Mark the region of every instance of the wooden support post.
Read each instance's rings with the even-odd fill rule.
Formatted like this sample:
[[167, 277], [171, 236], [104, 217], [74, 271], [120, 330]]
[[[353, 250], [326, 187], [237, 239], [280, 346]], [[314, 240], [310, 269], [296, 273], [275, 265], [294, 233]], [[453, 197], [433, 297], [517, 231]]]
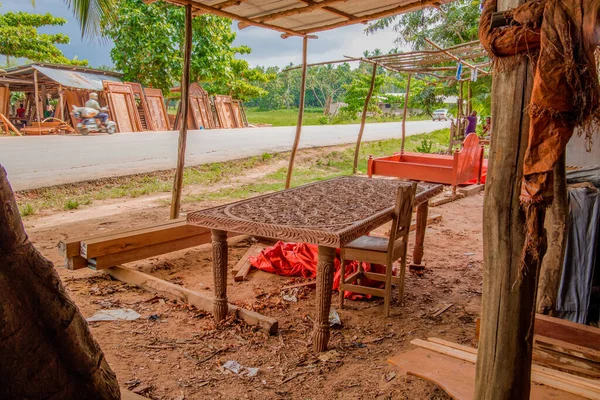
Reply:
[[467, 81], [467, 114], [470, 115], [471, 115], [472, 111], [472, 91], [471, 82], [469, 81]]
[[428, 210], [429, 202], [425, 201], [417, 206], [416, 219], [416, 228], [415, 243], [413, 251], [412, 263], [411, 263], [408, 268], [420, 270], [424, 268], [424, 265], [422, 264], [422, 260], [424, 253], [424, 240], [427, 227], [428, 219]]
[[[521, 60], [515, 60], [515, 66], [507, 71], [497, 71], [494, 75], [492, 90], [492, 114], [495, 138], [491, 143], [484, 203], [483, 232], [484, 244], [484, 272], [481, 333], [476, 368], [476, 384], [474, 398], [479, 400], [498, 399], [530, 399], [530, 390], [534, 310], [536, 296], [537, 270], [531, 269], [519, 280], [522, 252], [525, 240], [525, 218], [519, 199], [521, 187], [523, 161], [528, 141], [529, 117], [526, 111], [529, 105], [533, 83], [533, 66], [526, 57]], [[498, 0], [498, 11], [519, 7], [523, 0]]]
[[185, 33], [184, 56], [184, 61], [181, 86], [181, 112], [182, 118], [179, 131], [178, 156], [177, 167], [174, 182], [171, 205], [170, 218], [175, 219], [179, 217], [185, 160], [185, 156], [187, 136], [187, 120], [189, 109], [188, 104], [189, 100], [188, 96], [190, 81], [190, 65], [192, 45], [192, 7], [190, 3], [185, 6]]
[[361, 142], [365, 126], [368, 108], [368, 105], [371, 99], [374, 89], [377, 72], [377, 64], [373, 64], [372, 75], [369, 91], [368, 91], [363, 108], [360, 127], [356, 145], [355, 150], [353, 165], [353, 173], [356, 174], [357, 172], [358, 161]]
[[218, 322], [223, 320], [226, 318], [228, 310], [227, 295], [227, 277], [228, 255], [227, 233], [219, 230], [212, 230], [213, 269], [214, 287], [215, 295], [213, 312], [216, 321]]
[[34, 70], [34, 103], [38, 121], [39, 134], [41, 137], [41, 126], [42, 116], [39, 98], [39, 90], [37, 70]]
[[[464, 97], [463, 88], [463, 81], [459, 81], [459, 91], [458, 108], [458, 112], [457, 114], [460, 122], [460, 120], [464, 116], [463, 101]], [[459, 125], [460, 127], [460, 123], [459, 121]]]
[[303, 59], [301, 81], [300, 99], [298, 119], [296, 128], [296, 132], [291, 154], [286, 178], [285, 189], [290, 187], [295, 158], [299, 144], [302, 128], [302, 124], [304, 109], [306, 84], [307, 64], [307, 52], [308, 38], [306, 35], [303, 39], [303, 44], [302, 55]]
[[315, 352], [321, 352], [326, 350], [330, 335], [329, 316], [331, 302], [334, 268], [335, 249], [319, 245], [318, 250], [317, 279], [317, 313], [312, 336], [313, 342], [313, 348]]
[[42, 111], [41, 120], [44, 120], [45, 118], [45, 114], [47, 110], [47, 94], [46, 85], [41, 85], [41, 95]]
[[[63, 90], [62, 85], [59, 85], [58, 91], [59, 95], [60, 109], [60, 115], [57, 116], [58, 118], [62, 120], [67, 120], [64, 118], [65, 114], [65, 106]], [[67, 116], [70, 111], [71, 110], [69, 110], [67, 110]]]
[[407, 81], [407, 83], [405, 95], [403, 112], [402, 129], [401, 152], [402, 153], [404, 153], [406, 134], [406, 122], [408, 106], [409, 98], [410, 86], [412, 74], [408, 74]]
[[564, 153], [555, 166], [553, 171], [554, 179], [554, 199], [552, 204], [548, 209], [545, 222], [545, 227], [548, 238], [548, 242], [553, 244], [548, 249], [542, 261], [538, 286], [537, 297], [537, 304], [536, 309], [538, 313], [545, 314], [553, 314], [556, 308], [556, 302], [563, 268], [563, 264], [566, 248], [567, 233], [566, 233], [569, 210], [569, 206], [565, 167], [566, 167], [566, 158]]

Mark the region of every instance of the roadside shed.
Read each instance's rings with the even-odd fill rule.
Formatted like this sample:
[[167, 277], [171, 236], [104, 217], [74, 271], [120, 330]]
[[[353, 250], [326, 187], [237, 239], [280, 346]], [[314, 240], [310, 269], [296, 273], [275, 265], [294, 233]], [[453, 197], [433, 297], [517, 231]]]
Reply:
[[[103, 93], [103, 81], [122, 82], [122, 74], [114, 72], [73, 66], [50, 64], [34, 63], [7, 69], [0, 78], [9, 82], [4, 84], [12, 92], [25, 92], [24, 106], [26, 110], [27, 125], [30, 125], [33, 121], [42, 120], [49, 116], [63, 120], [69, 118], [68, 110], [73, 106], [82, 106], [91, 91]], [[102, 105], [106, 104], [106, 99], [101, 95], [99, 99]]]

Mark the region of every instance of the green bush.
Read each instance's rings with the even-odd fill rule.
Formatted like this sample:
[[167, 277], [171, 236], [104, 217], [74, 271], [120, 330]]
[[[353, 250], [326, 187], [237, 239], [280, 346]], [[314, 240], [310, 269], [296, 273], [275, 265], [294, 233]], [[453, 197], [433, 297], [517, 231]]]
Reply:
[[417, 152], [422, 153], [430, 153], [432, 152], [433, 142], [432, 140], [423, 139], [420, 144], [420, 145], [416, 147]]
[[66, 210], [70, 210], [77, 209], [80, 205], [79, 201], [73, 199], [69, 199], [65, 204], [64, 209]]
[[328, 116], [324, 115], [320, 117], [319, 116], [318, 123], [321, 125], [326, 125], [330, 123]]
[[20, 215], [23, 217], [29, 216], [35, 214], [35, 209], [29, 202], [22, 207], [20, 207]]

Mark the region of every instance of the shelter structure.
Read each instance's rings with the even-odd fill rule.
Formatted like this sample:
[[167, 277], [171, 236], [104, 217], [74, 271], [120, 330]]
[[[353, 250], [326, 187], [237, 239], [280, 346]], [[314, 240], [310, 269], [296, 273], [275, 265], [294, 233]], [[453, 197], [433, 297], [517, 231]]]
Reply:
[[[346, 57], [346, 59], [321, 62], [307, 65], [312, 66], [351, 62], [365, 62], [373, 65], [373, 70], [370, 88], [364, 104], [359, 132], [356, 144], [353, 171], [357, 173], [358, 156], [365, 125], [368, 105], [372, 96], [378, 66], [394, 73], [404, 74], [408, 76], [403, 112], [401, 153], [404, 151], [406, 130], [406, 122], [410, 92], [411, 77], [420, 78], [429, 76], [439, 80], [455, 80], [459, 82], [458, 113], [458, 121], [465, 115], [463, 83], [466, 82], [468, 86], [467, 90], [466, 115], [471, 112], [471, 92], [469, 82], [479, 76], [489, 75], [490, 62], [486, 52], [477, 40], [468, 42], [448, 48], [442, 48], [430, 40], [426, 40], [433, 49], [402, 53], [398, 53], [369, 57]], [[462, 125], [459, 121], [456, 125], [452, 125], [450, 141], [450, 151], [455, 143], [462, 143], [465, 138]], [[294, 67], [285, 71], [301, 68]]]
[[[0, 77], [0, 83], [4, 83], [12, 91], [22, 92], [26, 94], [25, 106], [27, 120], [30, 125], [34, 121], [43, 121], [47, 105], [52, 100], [57, 100], [53, 115], [59, 119], [64, 120], [69, 117], [68, 111], [73, 105], [82, 106], [90, 91], [103, 92], [103, 81], [121, 83], [123, 75], [115, 72], [72, 66], [49, 64], [35, 63], [7, 69]], [[101, 103], [106, 105], [106, 100], [100, 96]]]
[[[280, 32], [283, 39], [294, 36], [303, 38], [303, 70], [301, 84], [301, 95], [298, 122], [286, 179], [286, 189], [290, 186], [294, 161], [300, 139], [304, 106], [304, 96], [306, 85], [307, 50], [309, 38], [316, 39], [315, 33], [401, 14], [429, 7], [437, 7], [451, 0], [324, 0], [320, 1], [308, 0], [277, 0], [266, 3], [260, 0], [167, 0], [168, 2], [186, 7], [184, 58], [184, 65], [182, 77], [182, 121], [187, 121], [188, 109], [188, 92], [192, 34], [192, 16], [208, 13], [233, 19], [238, 21], [238, 28], [242, 29], [251, 26], [262, 27]], [[177, 168], [174, 184], [171, 206], [171, 218], [177, 218], [179, 214], [185, 157], [187, 125], [181, 124]], [[149, 4], [157, 0], [143, 0]]]

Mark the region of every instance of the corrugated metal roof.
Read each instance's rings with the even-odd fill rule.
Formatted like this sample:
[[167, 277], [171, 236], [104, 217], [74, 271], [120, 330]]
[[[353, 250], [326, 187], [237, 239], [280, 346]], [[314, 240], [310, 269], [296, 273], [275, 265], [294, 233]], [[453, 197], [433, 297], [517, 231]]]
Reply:
[[99, 91], [103, 91], [103, 86], [102, 81], [105, 80], [117, 82], [122, 82], [122, 80], [114, 76], [91, 72], [84, 71], [60, 69], [36, 65], [32, 65], [32, 67], [49, 78], [66, 87], [80, 89]]

